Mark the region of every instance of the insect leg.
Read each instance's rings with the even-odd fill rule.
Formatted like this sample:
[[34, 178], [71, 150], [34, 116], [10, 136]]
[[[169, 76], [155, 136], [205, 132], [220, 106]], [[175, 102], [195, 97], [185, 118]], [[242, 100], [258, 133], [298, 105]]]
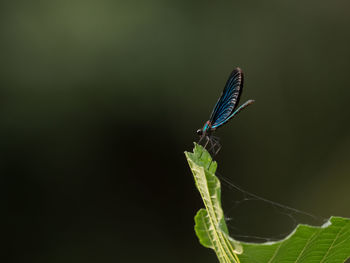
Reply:
[[[209, 150], [208, 150], [209, 152], [213, 150], [215, 150], [215, 148], [217, 141], [217, 137], [213, 136], [211, 136], [210, 139], [210, 144], [211, 146]], [[209, 170], [211, 165], [213, 161], [213, 158], [211, 158], [210, 162], [207, 168], [207, 170]]]
[[200, 138], [200, 141], [199, 139], [198, 143], [199, 145], [205, 136], [202, 135]]
[[206, 144], [204, 146], [204, 150], [206, 148], [210, 140], [210, 137], [209, 136], [205, 136], [207, 140]]
[[214, 157], [216, 155], [215, 152], [216, 154], [215, 148], [217, 148], [215, 147], [219, 145], [220, 147], [220, 138], [215, 136], [212, 136], [211, 138], [213, 143], [212, 146], [211, 150], [213, 150]]
[[[203, 136], [205, 135], [201, 136], [199, 141], [198, 144], [200, 144], [200, 143], [203, 139], [204, 137], [207, 141], [203, 147], [205, 149], [208, 143], [210, 138], [207, 136]], [[202, 151], [199, 157], [199, 159], [200, 159], [203, 153], [203, 151]]]
[[221, 145], [219, 142], [217, 143], [218, 147], [216, 151], [215, 150], [214, 156], [216, 156], [220, 150], [222, 146]]

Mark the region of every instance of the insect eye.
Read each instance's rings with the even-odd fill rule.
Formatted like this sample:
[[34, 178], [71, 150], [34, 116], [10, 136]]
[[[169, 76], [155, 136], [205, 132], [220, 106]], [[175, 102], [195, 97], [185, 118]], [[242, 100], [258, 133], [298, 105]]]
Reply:
[[202, 135], [202, 130], [200, 129], [198, 129], [197, 132], [198, 135]]

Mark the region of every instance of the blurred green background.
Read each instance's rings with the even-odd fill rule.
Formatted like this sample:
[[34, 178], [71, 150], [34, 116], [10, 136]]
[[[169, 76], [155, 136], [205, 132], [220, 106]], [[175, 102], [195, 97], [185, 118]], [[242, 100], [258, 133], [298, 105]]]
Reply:
[[[350, 125], [349, 120], [350, 70], [350, 3], [344, 0], [276, 1], [78, 1], [3, 1], [0, 5], [1, 88], [0, 92], [2, 153], [1, 164], [5, 190], [5, 205], [9, 234], [6, 238], [10, 262], [217, 262], [214, 252], [201, 247], [193, 231], [193, 217], [202, 204], [182, 151], [192, 149], [192, 142], [198, 139], [195, 132], [207, 119], [232, 69], [238, 65], [245, 73], [245, 86], [241, 101], [254, 98], [257, 102], [218, 132], [224, 146], [217, 157], [220, 173], [242, 187], [263, 197], [325, 217], [336, 215], [350, 217]], [[299, 220], [288, 212], [244, 202], [245, 208], [238, 211], [234, 205], [236, 192], [226, 187], [223, 191], [224, 207], [231, 219], [228, 224], [240, 234], [273, 237], [288, 233]]]

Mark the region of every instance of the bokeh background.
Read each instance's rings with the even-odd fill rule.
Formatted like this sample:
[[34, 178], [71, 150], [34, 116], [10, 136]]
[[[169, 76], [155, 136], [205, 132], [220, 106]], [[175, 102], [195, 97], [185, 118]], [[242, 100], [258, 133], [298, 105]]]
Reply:
[[[53, 0], [49, 1], [4, 1], [0, 4], [1, 62], [0, 116], [1, 120], [1, 160], [5, 214], [8, 219], [6, 240], [10, 262], [217, 262], [214, 252], [200, 246], [193, 229], [193, 217], [202, 204], [189, 170], [183, 152], [192, 149], [192, 142], [198, 139], [195, 132], [207, 119], [230, 73], [235, 66], [240, 66], [245, 73], [245, 86], [242, 100], [255, 99], [255, 103], [217, 133], [222, 138], [223, 148], [217, 157], [220, 173], [245, 189], [265, 198], [324, 217], [335, 215], [350, 217], [350, 112], [349, 108], [350, 86], [350, 2], [345, 0], [271, 1], [109, 1]], [[244, 202], [238, 207], [233, 204], [246, 197], [223, 185], [224, 206], [233, 234], [273, 238], [288, 233], [296, 223], [309, 221], [287, 211], [259, 202]]]

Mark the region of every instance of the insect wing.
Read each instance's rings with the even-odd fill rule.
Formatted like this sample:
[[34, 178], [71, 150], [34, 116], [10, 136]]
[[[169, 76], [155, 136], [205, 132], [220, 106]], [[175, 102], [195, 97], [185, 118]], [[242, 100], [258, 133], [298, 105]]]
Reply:
[[231, 74], [219, 99], [215, 106], [210, 118], [210, 122], [212, 126], [212, 128], [216, 128], [223, 124], [227, 118], [228, 118], [238, 105], [243, 86], [243, 73], [240, 68], [236, 68]]

